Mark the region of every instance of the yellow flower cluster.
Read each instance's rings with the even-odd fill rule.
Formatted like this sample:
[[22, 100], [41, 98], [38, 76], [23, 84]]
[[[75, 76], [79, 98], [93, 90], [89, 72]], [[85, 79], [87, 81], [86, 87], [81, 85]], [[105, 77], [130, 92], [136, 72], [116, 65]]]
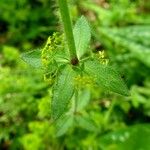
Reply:
[[98, 59], [99, 60], [101, 64], [107, 65], [109, 61], [110, 60], [105, 57], [105, 52], [103, 51], [99, 51], [97, 55]]
[[54, 61], [54, 56], [56, 52], [57, 54], [58, 50], [61, 50], [63, 46], [64, 48], [64, 36], [59, 34], [60, 33], [54, 33], [52, 36], [48, 37], [46, 44], [42, 50], [42, 62], [45, 73], [44, 76], [44, 80], [49, 83], [52, 84], [54, 79], [55, 73], [57, 69], [57, 65], [55, 59]]
[[47, 42], [45, 46], [42, 50], [42, 62], [44, 66], [50, 65], [48, 64], [52, 62], [51, 61], [53, 57], [53, 55], [58, 49], [59, 48], [64, 46], [64, 41], [63, 43], [64, 36], [59, 34], [60, 33], [56, 33], [56, 31], [52, 36], [48, 37]]
[[54, 83], [54, 79], [50, 73], [45, 73], [44, 76], [44, 81], [45, 81], [50, 85], [52, 85]]

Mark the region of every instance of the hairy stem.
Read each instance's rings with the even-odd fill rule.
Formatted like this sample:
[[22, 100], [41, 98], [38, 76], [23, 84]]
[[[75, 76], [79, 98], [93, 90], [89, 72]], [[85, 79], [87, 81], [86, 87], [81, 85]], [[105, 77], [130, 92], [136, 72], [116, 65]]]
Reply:
[[67, 2], [66, 0], [58, 0], [59, 7], [61, 15], [61, 16], [63, 23], [65, 33], [65, 37], [66, 35], [69, 50], [71, 62], [72, 65], [76, 65], [78, 64], [78, 60], [77, 58], [75, 44], [73, 34], [72, 28], [72, 24], [71, 21], [68, 7]]

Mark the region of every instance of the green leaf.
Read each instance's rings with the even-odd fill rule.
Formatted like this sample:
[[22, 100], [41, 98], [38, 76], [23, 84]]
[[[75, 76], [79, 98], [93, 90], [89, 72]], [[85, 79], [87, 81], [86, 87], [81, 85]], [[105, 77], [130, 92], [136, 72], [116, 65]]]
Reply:
[[33, 67], [38, 68], [40, 68], [42, 66], [41, 59], [41, 51], [39, 50], [32, 50], [34, 51], [30, 51], [22, 54], [21, 56], [22, 60], [23, 60], [27, 63]]
[[101, 137], [99, 140], [101, 141], [100, 144], [104, 149], [111, 150], [113, 149], [118, 150], [149, 150], [150, 148], [150, 144], [147, 143], [150, 143], [150, 125], [148, 124], [138, 124], [140, 125], [136, 125], [129, 127], [113, 132], [110, 133]]
[[[114, 30], [113, 32], [120, 36], [125, 38], [129, 40], [131, 43], [131, 41], [136, 42], [139, 44], [141, 44], [141, 45], [149, 47], [150, 45], [150, 25], [133, 25], [135, 26], [130, 26], [124, 27], [117, 29], [119, 28], [114, 28], [113, 30]], [[112, 32], [112, 28], [111, 31]]]
[[57, 80], [53, 88], [52, 106], [52, 117], [55, 119], [59, 118], [65, 111], [69, 102], [71, 99], [73, 95], [74, 91], [74, 86], [73, 82], [75, 74], [75, 73], [70, 66], [66, 66], [60, 73], [58, 76]]
[[88, 52], [88, 45], [90, 41], [91, 37], [91, 31], [88, 23], [85, 17], [83, 15], [76, 23], [73, 31], [74, 35], [75, 44], [78, 58], [80, 59], [82, 56]]
[[78, 90], [78, 99], [79, 99], [77, 107], [77, 111], [80, 111], [84, 109], [88, 104], [90, 100], [90, 92], [86, 89], [82, 90]]
[[73, 116], [65, 115], [59, 119], [56, 123], [56, 136], [59, 136], [57, 137], [61, 136], [67, 132], [69, 128], [73, 125], [74, 120]]
[[[111, 41], [115, 42], [118, 46], [122, 46], [130, 51], [134, 57], [142, 62], [149, 67], [150, 67], [150, 47], [149, 40], [150, 42], [149, 29], [150, 27], [148, 26], [147, 25], [147, 29], [145, 25], [145, 30], [142, 30], [142, 25], [141, 28], [139, 27], [134, 29], [134, 27], [130, 28], [129, 27], [125, 29], [121, 28], [112, 29], [106, 28], [108, 29], [103, 28], [99, 29], [99, 32], [105, 36]], [[132, 28], [132, 32], [131, 30]]]
[[75, 117], [75, 118], [77, 125], [86, 130], [91, 131], [96, 131], [97, 129], [97, 128], [93, 120], [90, 119], [89, 116], [82, 116], [78, 115], [76, 116]]
[[116, 70], [109, 66], [103, 65], [98, 62], [99, 61], [94, 61], [90, 60], [86, 62], [85, 63], [85, 69], [86, 73], [90, 75], [95, 81], [97, 85], [107, 90], [108, 90], [124, 95], [128, 96], [129, 94], [129, 92], [125, 84], [121, 78]]

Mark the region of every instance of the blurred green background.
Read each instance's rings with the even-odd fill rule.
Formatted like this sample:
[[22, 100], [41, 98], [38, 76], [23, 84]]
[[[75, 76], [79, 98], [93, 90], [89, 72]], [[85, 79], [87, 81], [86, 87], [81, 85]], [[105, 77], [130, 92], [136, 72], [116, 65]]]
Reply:
[[77, 123], [71, 126], [60, 121], [57, 125], [62, 128], [58, 128], [51, 123], [50, 112], [50, 98], [51, 90], [49, 84], [44, 82], [43, 77], [43, 71], [35, 69], [25, 64], [20, 58], [20, 54], [23, 52], [43, 47], [48, 36], [54, 32], [63, 30], [58, 17], [58, 10], [56, 1], [52, 0], [0, 0], [0, 150], [91, 150], [150, 150], [150, 59], [150, 0], [68, 0], [71, 15], [73, 22], [81, 15], [85, 15], [89, 21], [92, 31], [92, 38], [91, 47], [94, 53], [104, 50], [109, 59], [109, 63], [114, 66], [118, 70], [130, 89], [131, 97], [124, 97], [113, 93], [107, 92], [102, 89], [91, 92], [90, 100], [86, 94], [81, 96], [81, 101], [88, 101], [81, 111]]

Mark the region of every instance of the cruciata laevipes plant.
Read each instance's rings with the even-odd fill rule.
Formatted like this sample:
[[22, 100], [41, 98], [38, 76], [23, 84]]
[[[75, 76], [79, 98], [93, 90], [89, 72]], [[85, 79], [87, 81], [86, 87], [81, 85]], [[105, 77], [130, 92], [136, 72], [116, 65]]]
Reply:
[[[38, 50], [30, 51], [26, 53], [22, 54], [22, 59], [26, 62], [35, 67], [42, 67], [45, 72], [44, 77], [50, 84], [52, 88], [52, 100], [51, 104], [52, 118], [55, 120], [66, 114], [68, 106], [72, 107], [68, 112], [74, 114], [78, 111], [78, 107], [84, 103], [81, 104], [79, 97], [85, 92], [85, 89], [89, 89], [89, 87], [99, 87], [123, 95], [128, 96], [129, 92], [124, 82], [117, 71], [112, 66], [108, 66], [104, 58], [103, 52], [99, 52], [98, 54], [93, 53], [89, 46], [91, 37], [91, 30], [89, 24], [84, 16], [80, 17], [75, 24], [72, 30], [72, 24], [69, 13], [67, 1], [65, 0], [58, 0], [58, 4], [61, 16], [61, 18], [64, 30], [64, 34], [59, 33], [55, 33], [49, 37], [46, 44], [42, 50]], [[73, 105], [68, 104], [73, 103]], [[73, 106], [73, 111], [71, 111]]]

